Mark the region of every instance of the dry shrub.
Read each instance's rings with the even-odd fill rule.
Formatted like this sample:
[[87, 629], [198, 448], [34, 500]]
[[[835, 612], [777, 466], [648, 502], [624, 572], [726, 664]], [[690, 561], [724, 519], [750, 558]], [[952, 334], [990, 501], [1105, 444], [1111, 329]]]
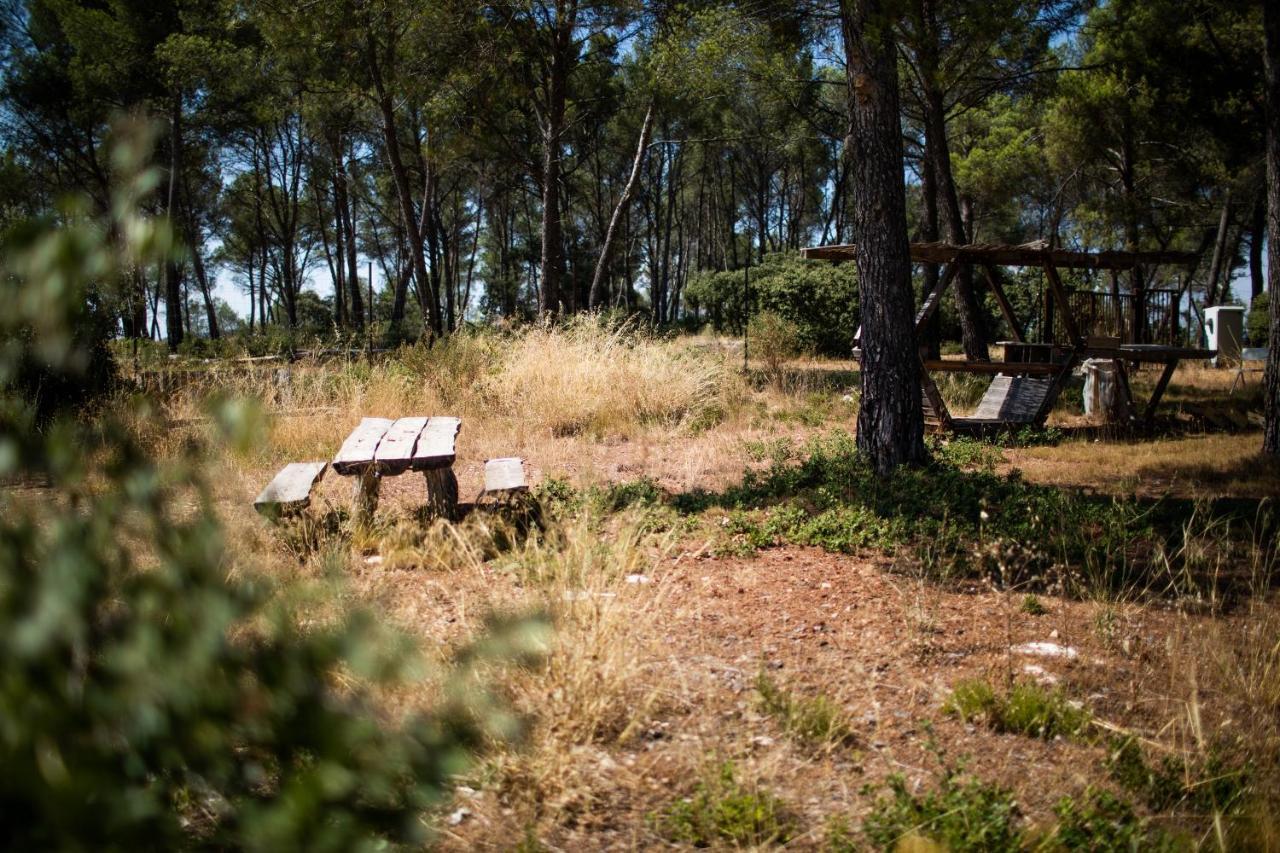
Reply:
[[654, 424], [674, 425], [686, 418], [693, 419], [717, 405], [732, 375], [723, 359], [679, 344], [648, 337], [629, 326], [611, 327], [592, 317], [576, 319], [562, 327], [536, 326], [513, 337], [502, 351], [500, 368], [489, 384], [491, 402], [497, 409], [555, 435], [628, 433], [636, 426]]

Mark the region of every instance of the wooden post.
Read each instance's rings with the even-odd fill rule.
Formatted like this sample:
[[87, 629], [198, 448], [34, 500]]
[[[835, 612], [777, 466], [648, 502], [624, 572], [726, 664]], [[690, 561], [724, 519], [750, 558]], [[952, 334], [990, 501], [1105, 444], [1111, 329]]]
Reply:
[[443, 467], [423, 471], [427, 492], [427, 508], [431, 515], [452, 521], [456, 520], [458, 509], [458, 483], [451, 467]]
[[983, 264], [983, 271], [987, 281], [1010, 328], [1014, 340], [1019, 343], [1025, 343], [1024, 333], [1013, 309], [999, 281], [998, 274], [991, 264]]
[[356, 522], [360, 526], [366, 526], [372, 521], [378, 505], [381, 478], [374, 464], [370, 464], [362, 469], [356, 477], [354, 493], [354, 505]]
[[1148, 427], [1153, 423], [1156, 410], [1166, 390], [1178, 363], [1178, 359], [1169, 359], [1166, 363], [1156, 386], [1143, 414], [1143, 420]]

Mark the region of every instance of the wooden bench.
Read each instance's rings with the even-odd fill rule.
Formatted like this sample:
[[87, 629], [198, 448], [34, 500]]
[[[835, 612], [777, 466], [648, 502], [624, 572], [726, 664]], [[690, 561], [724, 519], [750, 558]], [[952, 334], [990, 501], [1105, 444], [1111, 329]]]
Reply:
[[310, 503], [310, 494], [313, 488], [322, 478], [328, 466], [326, 462], [298, 462], [288, 464], [280, 470], [254, 501], [254, 506], [257, 511], [270, 518], [276, 518], [305, 509]]
[[503, 500], [509, 500], [528, 491], [529, 487], [523, 469], [523, 459], [518, 457], [505, 457], [486, 460], [484, 475], [484, 489], [481, 495]]
[[379, 418], [364, 418], [343, 443], [332, 463], [333, 470], [340, 475], [356, 477], [355, 506], [357, 520], [364, 523], [371, 519], [377, 506], [380, 482], [383, 477], [399, 475], [411, 471], [422, 472], [427, 485], [428, 505], [434, 514], [451, 519], [457, 514], [458, 488], [452, 466], [456, 458], [455, 442], [462, 422], [456, 417], [407, 417], [394, 420]]

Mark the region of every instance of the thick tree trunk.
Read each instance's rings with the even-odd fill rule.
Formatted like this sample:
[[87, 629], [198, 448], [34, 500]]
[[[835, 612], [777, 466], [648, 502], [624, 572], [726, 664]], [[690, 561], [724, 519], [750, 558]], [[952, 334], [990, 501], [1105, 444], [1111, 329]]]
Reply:
[[1270, 315], [1269, 354], [1265, 373], [1264, 408], [1265, 427], [1263, 445], [1264, 453], [1280, 456], [1280, 9], [1273, 3], [1266, 3], [1264, 8], [1265, 49], [1266, 151], [1266, 171], [1268, 239], [1268, 264]]
[[651, 99], [648, 106], [643, 120], [638, 143], [630, 174], [611, 216], [594, 272], [589, 297], [589, 307], [593, 309], [598, 308], [604, 297], [604, 281], [607, 273], [610, 256], [620, 221], [624, 212], [632, 197], [649, 143], [651, 137], [655, 104]]
[[862, 396], [856, 445], [882, 475], [901, 465], [925, 461], [919, 361], [915, 340], [905, 197], [896, 52], [892, 22], [881, 0], [841, 0], [842, 35], [846, 54], [847, 96], [850, 124], [846, 154], [852, 164], [851, 187], [854, 199], [853, 226], [862, 303]]

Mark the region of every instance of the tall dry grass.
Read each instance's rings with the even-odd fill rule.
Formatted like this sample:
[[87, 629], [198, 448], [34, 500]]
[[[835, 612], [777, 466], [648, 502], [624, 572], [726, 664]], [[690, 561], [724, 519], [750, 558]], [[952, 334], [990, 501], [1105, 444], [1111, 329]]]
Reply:
[[559, 326], [539, 325], [508, 332], [481, 331], [457, 334], [433, 346], [407, 347], [376, 361], [217, 364], [185, 377], [160, 398], [160, 412], [139, 419], [138, 429], [161, 451], [173, 449], [181, 439], [171, 427], [199, 423], [212, 394], [257, 399], [274, 417], [263, 455], [321, 459], [360, 417], [447, 414], [462, 417], [469, 436], [496, 434], [528, 440], [529, 436], [631, 437], [646, 429], [712, 425], [740, 407], [746, 395], [745, 383], [721, 353], [654, 336], [632, 326], [612, 326], [588, 316]]

